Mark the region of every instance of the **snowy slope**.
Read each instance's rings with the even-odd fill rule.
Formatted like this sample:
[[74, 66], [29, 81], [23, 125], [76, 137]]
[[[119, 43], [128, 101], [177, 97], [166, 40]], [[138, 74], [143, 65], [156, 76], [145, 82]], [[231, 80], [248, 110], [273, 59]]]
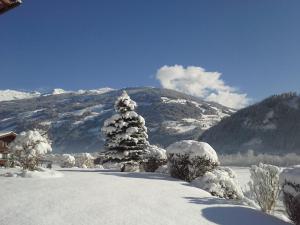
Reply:
[[62, 178], [43, 179], [37, 178], [28, 178], [0, 177], [1, 194], [0, 199], [1, 204], [0, 211], [0, 225], [100, 225], [196, 225], [212, 225], [216, 224], [227, 225], [251, 225], [255, 224], [268, 225], [288, 225], [288, 223], [250, 208], [238, 205], [228, 201], [212, 197], [206, 192], [191, 186], [187, 183], [171, 178], [165, 175], [150, 173], [123, 173], [104, 170], [100, 171], [94, 170], [77, 170], [73, 171], [65, 171]]

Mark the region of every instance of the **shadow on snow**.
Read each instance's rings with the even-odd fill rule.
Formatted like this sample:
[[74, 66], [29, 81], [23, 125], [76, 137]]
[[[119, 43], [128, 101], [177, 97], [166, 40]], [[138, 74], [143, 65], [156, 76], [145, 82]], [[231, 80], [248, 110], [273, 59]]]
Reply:
[[170, 177], [169, 175], [157, 173], [143, 172], [144, 173], [130, 172], [121, 172], [105, 170], [103, 170], [102, 169], [101, 174], [106, 175], [116, 176], [125, 178], [142, 179], [149, 179], [153, 180], [154, 179], [161, 180], [176, 181], [180, 181], [180, 180]]
[[116, 170], [112, 170], [111, 168], [111, 170], [95, 169], [58, 169], [55, 171], [66, 172], [99, 172], [97, 173], [102, 172], [108, 172], [112, 173], [115, 172], [119, 172]]
[[[220, 198], [214, 197], [205, 197], [201, 198], [193, 197], [183, 197], [190, 203], [194, 204], [198, 204], [207, 206], [207, 208], [202, 209], [201, 213], [203, 217], [210, 221], [220, 225], [251, 225], [255, 224], [260, 225], [265, 225], [269, 224], [276, 225], [292, 225], [277, 218], [273, 216], [251, 208], [241, 205], [242, 203], [238, 201], [232, 200], [228, 200]], [[142, 179], [154, 179], [172, 181], [181, 181], [183, 186], [184, 185], [196, 188], [188, 183], [171, 177], [169, 175], [156, 173], [131, 173], [102, 170], [101, 174], [121, 177], [125, 178]]]
[[291, 225], [291, 224], [283, 221], [273, 216], [266, 214], [263, 213], [254, 209], [241, 206], [225, 207], [220, 207], [209, 207], [202, 210], [202, 216], [204, 217], [208, 220], [217, 224], [222, 225], [255, 225], [253, 224], [261, 225], [265, 225], [269, 224], [276, 225]]

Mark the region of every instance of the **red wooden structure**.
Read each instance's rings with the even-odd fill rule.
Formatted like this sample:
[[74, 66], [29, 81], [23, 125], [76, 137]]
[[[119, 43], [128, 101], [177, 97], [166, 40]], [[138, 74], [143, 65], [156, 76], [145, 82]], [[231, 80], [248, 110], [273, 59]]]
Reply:
[[10, 152], [8, 147], [9, 143], [11, 143], [16, 137], [16, 133], [12, 132], [0, 132], [0, 166], [4, 166], [8, 165], [8, 163], [9, 157], [8, 157]]

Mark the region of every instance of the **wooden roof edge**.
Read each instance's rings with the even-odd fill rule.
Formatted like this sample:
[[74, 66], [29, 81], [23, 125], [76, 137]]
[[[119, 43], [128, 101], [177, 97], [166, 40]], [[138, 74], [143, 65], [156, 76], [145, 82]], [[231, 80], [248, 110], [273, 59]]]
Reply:
[[10, 2], [10, 3], [6, 0], [0, 0], [0, 15], [3, 14], [8, 11], [20, 5], [21, 5], [22, 1], [20, 0], [15, 0], [14, 2]]
[[0, 132], [0, 138], [6, 137], [7, 136], [12, 135], [16, 137], [18, 135], [13, 131], [8, 131], [6, 132]]
[[15, 1], [7, 0], [0, 0], [0, 2], [7, 6], [12, 5], [18, 5], [22, 3], [22, 0], [13, 0]]

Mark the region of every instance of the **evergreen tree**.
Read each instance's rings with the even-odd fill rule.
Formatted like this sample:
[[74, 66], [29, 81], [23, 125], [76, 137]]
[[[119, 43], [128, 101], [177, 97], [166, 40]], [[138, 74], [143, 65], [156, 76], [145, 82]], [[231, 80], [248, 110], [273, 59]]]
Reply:
[[141, 156], [149, 145], [147, 131], [144, 118], [138, 114], [134, 111], [137, 106], [136, 102], [131, 99], [125, 90], [120, 97], [116, 100], [115, 105], [115, 110], [117, 113], [110, 118], [105, 121], [103, 126], [102, 131], [106, 138], [106, 142], [105, 147], [107, 150], [107, 154], [110, 160], [115, 160], [124, 162], [129, 161], [134, 161], [138, 162], [141, 158]]

